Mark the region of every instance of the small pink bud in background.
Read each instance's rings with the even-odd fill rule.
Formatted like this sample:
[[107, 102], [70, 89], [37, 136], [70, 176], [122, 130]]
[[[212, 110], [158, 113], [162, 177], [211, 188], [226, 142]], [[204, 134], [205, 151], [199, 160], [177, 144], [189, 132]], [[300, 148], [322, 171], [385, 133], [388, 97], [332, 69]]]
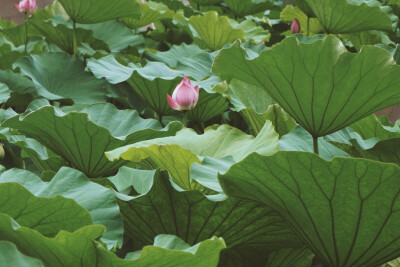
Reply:
[[184, 110], [191, 110], [194, 108], [198, 101], [199, 95], [199, 87], [197, 86], [193, 86], [188, 78], [189, 77], [184, 77], [182, 81], [177, 86], [174, 91], [172, 95], [172, 98], [168, 93], [167, 96], [167, 101], [169, 105], [172, 109], [181, 111]]
[[292, 34], [300, 33], [300, 29], [301, 31], [299, 20], [298, 22], [297, 18], [295, 18], [292, 23], [291, 26], [291, 30]]
[[21, 1], [17, 4], [16, 2], [14, 5], [16, 9], [20, 12], [32, 13], [32, 12], [36, 10], [36, 0], [19, 0]]

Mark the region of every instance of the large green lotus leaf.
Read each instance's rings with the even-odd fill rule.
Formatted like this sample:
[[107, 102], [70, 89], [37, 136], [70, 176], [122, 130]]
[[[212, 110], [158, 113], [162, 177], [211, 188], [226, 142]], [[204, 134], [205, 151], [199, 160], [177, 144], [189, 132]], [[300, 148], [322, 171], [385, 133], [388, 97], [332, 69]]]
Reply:
[[29, 267], [44, 267], [43, 263], [40, 260], [33, 258], [27, 256], [18, 251], [18, 250], [14, 244], [10, 242], [6, 241], [0, 241], [0, 266], [8, 266]]
[[[73, 54], [73, 32], [72, 25], [68, 26], [65, 20], [64, 24], [57, 21], [53, 20], [47, 10], [42, 10], [38, 12], [35, 12], [30, 20], [30, 24], [32, 28], [30, 35], [39, 35], [44, 37], [48, 43], [54, 44], [69, 54]], [[108, 50], [108, 46], [103, 42], [94, 38], [92, 32], [81, 28], [77, 28], [76, 31], [77, 44], [85, 43], [89, 44], [93, 49], [99, 49]], [[57, 19], [61, 20], [62, 18]]]
[[[123, 183], [126, 187], [125, 179], [131, 182], [138, 196], [129, 196], [116, 193], [123, 217], [125, 233], [135, 241], [135, 247], [150, 244], [155, 236], [161, 233], [175, 234], [191, 245], [215, 235], [222, 237], [229, 248], [250, 249], [265, 253], [273, 251], [285, 246], [289, 243], [294, 247], [302, 245], [298, 238], [294, 235], [290, 227], [283, 222], [280, 216], [269, 209], [255, 202], [236, 198], [225, 199], [222, 195], [206, 196], [197, 190], [183, 191], [174, 189], [167, 175], [155, 175], [153, 179], [142, 179], [141, 174], [134, 170], [126, 168], [122, 168], [119, 174], [112, 178], [116, 185]], [[128, 172], [133, 172], [137, 179], [132, 179]]]
[[195, 154], [204, 157], [223, 158], [231, 155], [236, 161], [240, 161], [252, 152], [257, 152], [263, 155], [269, 155], [277, 152], [277, 148], [278, 136], [273, 129], [272, 123], [267, 121], [260, 136], [255, 137], [248, 135], [237, 129], [228, 125], [221, 125], [215, 129], [211, 127], [207, 129], [204, 134], [199, 135], [191, 129], [186, 128], [180, 131], [174, 136], [149, 140], [123, 147], [107, 153], [108, 157], [115, 159], [119, 157], [135, 157], [134, 153], [129, 152], [131, 148], [134, 150], [147, 147], [154, 145], [162, 146], [163, 145], [178, 145], [183, 148], [191, 151]]
[[[158, 62], [149, 62], [143, 67], [131, 64], [125, 66], [121, 64], [111, 55], [102, 58], [98, 60], [92, 59], [88, 60], [88, 66], [93, 73], [98, 78], [104, 78], [110, 83], [115, 84], [127, 81], [140, 98], [144, 101], [160, 116], [176, 114], [176, 111], [170, 108], [167, 102], [167, 94], [172, 94], [176, 87], [181, 81], [186, 74], [183, 70], [176, 70], [169, 68], [166, 64]], [[226, 99], [217, 94], [200, 89], [199, 101], [195, 109], [188, 113], [189, 119], [196, 121], [203, 122], [212, 118], [224, 111], [228, 106]], [[193, 83], [198, 84], [200, 88], [205, 87], [200, 83]], [[214, 81], [211, 76], [209, 80]], [[196, 77], [204, 77], [201, 75]]]
[[46, 236], [55, 236], [60, 230], [73, 231], [87, 225], [92, 224], [92, 219], [89, 213], [84, 208], [80, 206], [73, 200], [58, 196], [51, 198], [36, 197], [21, 185], [14, 182], [0, 183], [0, 213], [10, 215], [19, 225], [29, 227], [37, 231]]
[[[106, 98], [104, 82], [97, 79], [89, 73], [85, 72], [85, 67], [83, 62], [72, 58], [68, 55], [64, 53], [51, 53], [49, 52], [21, 58], [12, 66], [20, 69], [20, 73], [32, 79], [37, 88], [37, 94], [50, 100], [70, 99], [77, 104], [90, 104], [98, 102], [103, 102]], [[52, 65], [52, 68], [47, 67]]]
[[39, 177], [32, 173], [25, 170], [13, 169], [3, 172], [0, 176], [0, 183], [4, 183], [13, 182], [21, 184], [33, 194], [38, 197], [53, 197], [58, 195], [75, 200], [78, 204], [87, 209], [92, 217], [94, 224], [100, 224], [105, 226], [107, 230], [102, 237], [101, 240], [106, 243], [109, 249], [114, 248], [122, 244], [123, 228], [119, 208], [113, 194], [110, 189], [104, 187], [87, 179], [85, 175], [71, 168], [64, 167], [58, 171], [49, 183], [43, 182]]
[[141, 15], [140, 5], [136, 1], [126, 0], [117, 0], [113, 1], [103, 0], [59, 0], [59, 2], [63, 7], [69, 16], [72, 20], [78, 23], [87, 24], [102, 22], [123, 17], [136, 17]]
[[262, 88], [286, 111], [301, 125], [315, 137], [323, 136], [335, 132], [364, 117], [383, 108], [396, 104], [400, 102], [400, 92], [398, 84], [400, 83], [400, 67], [396, 65], [390, 53], [378, 47], [364, 46], [360, 53], [349, 53], [339, 39], [331, 35], [310, 43], [301, 43], [294, 37], [287, 38], [270, 50], [262, 52], [258, 57], [251, 60], [246, 59], [246, 53], [238, 43], [228, 49], [221, 50], [214, 61], [213, 70], [219, 74], [221, 78], [229, 81], [236, 78]]
[[122, 18], [122, 20], [125, 24], [131, 28], [136, 29], [147, 25], [153, 22], [158, 21], [162, 19], [172, 19], [176, 13], [171, 10], [164, 4], [150, 1], [146, 3], [139, 2], [140, 7], [142, 12], [141, 16], [138, 18]]
[[203, 241], [192, 247], [187, 246], [185, 243], [173, 236], [163, 235], [156, 238], [154, 246], [146, 246], [140, 251], [136, 252], [126, 260], [119, 258], [113, 253], [107, 250], [95, 240], [100, 237], [104, 231], [104, 227], [99, 225], [92, 225], [81, 228], [72, 233], [61, 231], [55, 238], [46, 238], [36, 231], [30, 229], [25, 227], [17, 227], [10, 217], [0, 213], [0, 238], [14, 243], [22, 253], [41, 260], [45, 266], [54, 266], [77, 267], [82, 266], [93, 267], [97, 266], [102, 267], [113, 266], [118, 267], [139, 266], [137, 267], [154, 266], [158, 267], [165, 266], [171, 267], [180, 265], [201, 267], [203, 263], [209, 266], [216, 266], [218, 261], [220, 250], [226, 247], [222, 239], [214, 237]]
[[198, 186], [190, 180], [190, 167], [195, 162], [200, 163], [200, 157], [224, 158], [230, 156], [236, 161], [239, 161], [252, 152], [257, 152], [264, 155], [271, 155], [277, 151], [278, 136], [274, 131], [271, 123], [267, 122], [258, 136], [254, 137], [246, 134], [237, 129], [227, 125], [221, 125], [216, 129], [208, 128], [203, 135], [198, 135], [191, 129], [184, 129], [180, 131], [173, 137], [160, 138], [122, 147], [106, 153], [107, 157], [111, 160], [116, 160], [120, 158], [134, 162], [139, 162], [147, 158], [151, 158], [159, 168], [168, 170], [175, 183], [185, 190], [190, 190]]
[[[302, 151], [313, 152], [313, 139], [311, 135], [305, 130], [301, 126], [297, 126], [294, 130], [280, 138], [279, 145], [280, 150], [287, 151]], [[319, 155], [324, 159], [329, 160], [336, 156], [345, 157], [349, 157], [349, 154], [340, 149], [339, 149], [327, 141], [322, 137], [318, 138], [319, 151]]]
[[219, 179], [222, 187], [228, 195], [250, 199], [261, 202], [279, 212], [295, 231], [327, 266], [376, 266], [399, 256], [400, 239], [397, 226], [400, 222], [400, 214], [398, 210], [400, 203], [400, 168], [395, 165], [360, 159], [344, 158], [334, 158], [330, 161], [325, 161], [313, 153], [303, 152], [283, 152], [267, 157], [253, 154], [231, 168], [226, 174], [220, 175]]
[[378, 6], [370, 6], [364, 1], [332, 0], [305, 0], [313, 12], [320, 22], [326, 33], [333, 33], [333, 34], [358, 32], [370, 30], [375, 30], [392, 31], [392, 23], [389, 15]]
[[232, 28], [232, 26], [230, 25], [228, 17], [224, 16], [219, 17], [217, 12], [213, 11], [209, 11], [202, 15], [195, 16], [191, 16], [188, 21], [192, 29], [192, 33], [195, 37], [195, 41], [203, 48], [207, 48], [213, 51], [221, 49], [225, 44], [232, 43], [238, 39], [244, 39], [244, 32], [241, 30]]
[[242, 17], [244, 16], [262, 12], [274, 6], [273, 2], [269, 0], [223, 0], [224, 2], [235, 15], [237, 17]]
[[145, 55], [152, 60], [164, 63], [170, 67], [176, 67], [179, 62], [183, 62], [189, 58], [198, 58], [196, 56], [206, 54], [211, 55], [214, 53], [209, 53], [194, 44], [189, 44], [183, 43], [179, 45], [174, 45], [167, 51], [145, 51]]
[[[77, 27], [93, 31], [93, 36], [98, 40], [102, 40], [109, 48], [111, 52], [118, 52], [130, 46], [136, 46], [144, 42], [143, 36], [139, 35], [136, 35], [121, 22], [116, 20], [113, 20], [94, 24], [78, 24]], [[96, 49], [95, 47], [91, 45], [92, 49]]]
[[80, 112], [71, 112], [66, 114], [54, 107], [50, 106], [45, 106], [23, 115], [11, 118], [4, 122], [3, 127], [17, 128], [20, 132], [37, 140], [51, 150], [62, 157], [69, 162], [70, 166], [81, 171], [91, 178], [96, 177], [106, 176], [114, 173], [118, 168], [127, 162], [121, 161], [109, 162], [105, 156], [104, 152], [129, 144], [149, 139], [173, 135], [183, 126], [179, 123], [175, 122], [163, 129], [156, 120], [148, 119], [142, 119], [136, 111], [128, 110], [118, 110], [113, 105], [104, 103], [92, 105], [84, 109]]

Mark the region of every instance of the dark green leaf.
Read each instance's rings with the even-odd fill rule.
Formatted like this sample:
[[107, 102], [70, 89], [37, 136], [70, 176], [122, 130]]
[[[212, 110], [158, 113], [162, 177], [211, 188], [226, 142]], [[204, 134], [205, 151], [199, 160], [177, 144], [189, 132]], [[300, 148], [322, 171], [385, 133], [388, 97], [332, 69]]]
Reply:
[[335, 132], [378, 110], [400, 102], [400, 90], [398, 90], [400, 82], [400, 68], [394, 61], [390, 53], [378, 47], [365, 46], [360, 53], [356, 54], [348, 52], [338, 38], [330, 35], [323, 39], [308, 43], [301, 43], [295, 37], [287, 38], [270, 50], [262, 52], [259, 57], [251, 60], [246, 59], [246, 53], [238, 43], [232, 47], [221, 51], [214, 61], [213, 70], [219, 74], [222, 78], [229, 81], [236, 78], [262, 88], [273, 98], [302, 126], [315, 137], [322, 136]]
[[303, 152], [279, 152], [269, 157], [252, 154], [240, 163], [233, 165], [230, 170], [219, 178], [223, 189], [228, 195], [250, 199], [261, 202], [279, 212], [295, 231], [327, 266], [376, 266], [400, 256], [399, 250], [400, 240], [396, 226], [400, 223], [399, 207], [400, 203], [400, 167], [393, 164], [386, 164], [369, 160], [345, 158], [335, 158], [331, 161], [326, 161], [314, 154]]

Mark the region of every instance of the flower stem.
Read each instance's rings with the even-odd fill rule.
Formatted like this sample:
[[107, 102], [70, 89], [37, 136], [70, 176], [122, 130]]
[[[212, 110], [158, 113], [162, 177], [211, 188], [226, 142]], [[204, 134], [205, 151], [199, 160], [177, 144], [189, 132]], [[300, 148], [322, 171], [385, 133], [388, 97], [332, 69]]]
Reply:
[[183, 111], [183, 124], [186, 128], [188, 124], [187, 114], [187, 111]]
[[158, 120], [161, 126], [164, 127], [165, 127], [165, 126], [162, 121], [162, 114], [157, 114], [158, 116], [157, 115], [158, 119]]
[[310, 18], [311, 17], [307, 16], [307, 36], [309, 36], [310, 28]]
[[24, 14], [24, 18], [25, 34], [25, 45], [24, 50], [25, 54], [27, 52], [28, 38], [28, 27], [27, 16], [27, 12], [25, 12]]
[[319, 155], [318, 141], [318, 137], [314, 137], [313, 135], [313, 149], [315, 154]]
[[77, 56], [77, 44], [76, 29], [76, 23], [77, 22], [73, 21], [73, 57], [76, 58]]
[[203, 122], [201, 122], [200, 125], [202, 131], [204, 134], [205, 128], [205, 126]]
[[222, 112], [221, 115], [221, 124], [228, 124], [226, 118], [225, 120], [224, 112]]

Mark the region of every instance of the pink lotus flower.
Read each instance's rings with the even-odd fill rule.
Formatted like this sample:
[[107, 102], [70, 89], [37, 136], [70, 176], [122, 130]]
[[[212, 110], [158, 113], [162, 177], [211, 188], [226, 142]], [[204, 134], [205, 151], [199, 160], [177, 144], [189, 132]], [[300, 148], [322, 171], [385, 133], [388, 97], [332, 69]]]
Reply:
[[299, 33], [300, 33], [300, 29], [301, 31], [299, 20], [298, 22], [297, 18], [295, 18], [292, 23], [291, 26], [291, 30], [292, 34]]
[[167, 96], [167, 100], [169, 105], [172, 109], [181, 111], [184, 110], [191, 110], [194, 108], [198, 101], [199, 95], [199, 87], [197, 86], [193, 87], [193, 86], [188, 78], [189, 77], [184, 77], [182, 81], [177, 86], [174, 91], [172, 95], [172, 98], [168, 93]]
[[36, 10], [36, 0], [19, 0], [21, 1], [17, 4], [16, 2], [14, 5], [16, 9], [20, 12], [32, 13], [32, 12]]

